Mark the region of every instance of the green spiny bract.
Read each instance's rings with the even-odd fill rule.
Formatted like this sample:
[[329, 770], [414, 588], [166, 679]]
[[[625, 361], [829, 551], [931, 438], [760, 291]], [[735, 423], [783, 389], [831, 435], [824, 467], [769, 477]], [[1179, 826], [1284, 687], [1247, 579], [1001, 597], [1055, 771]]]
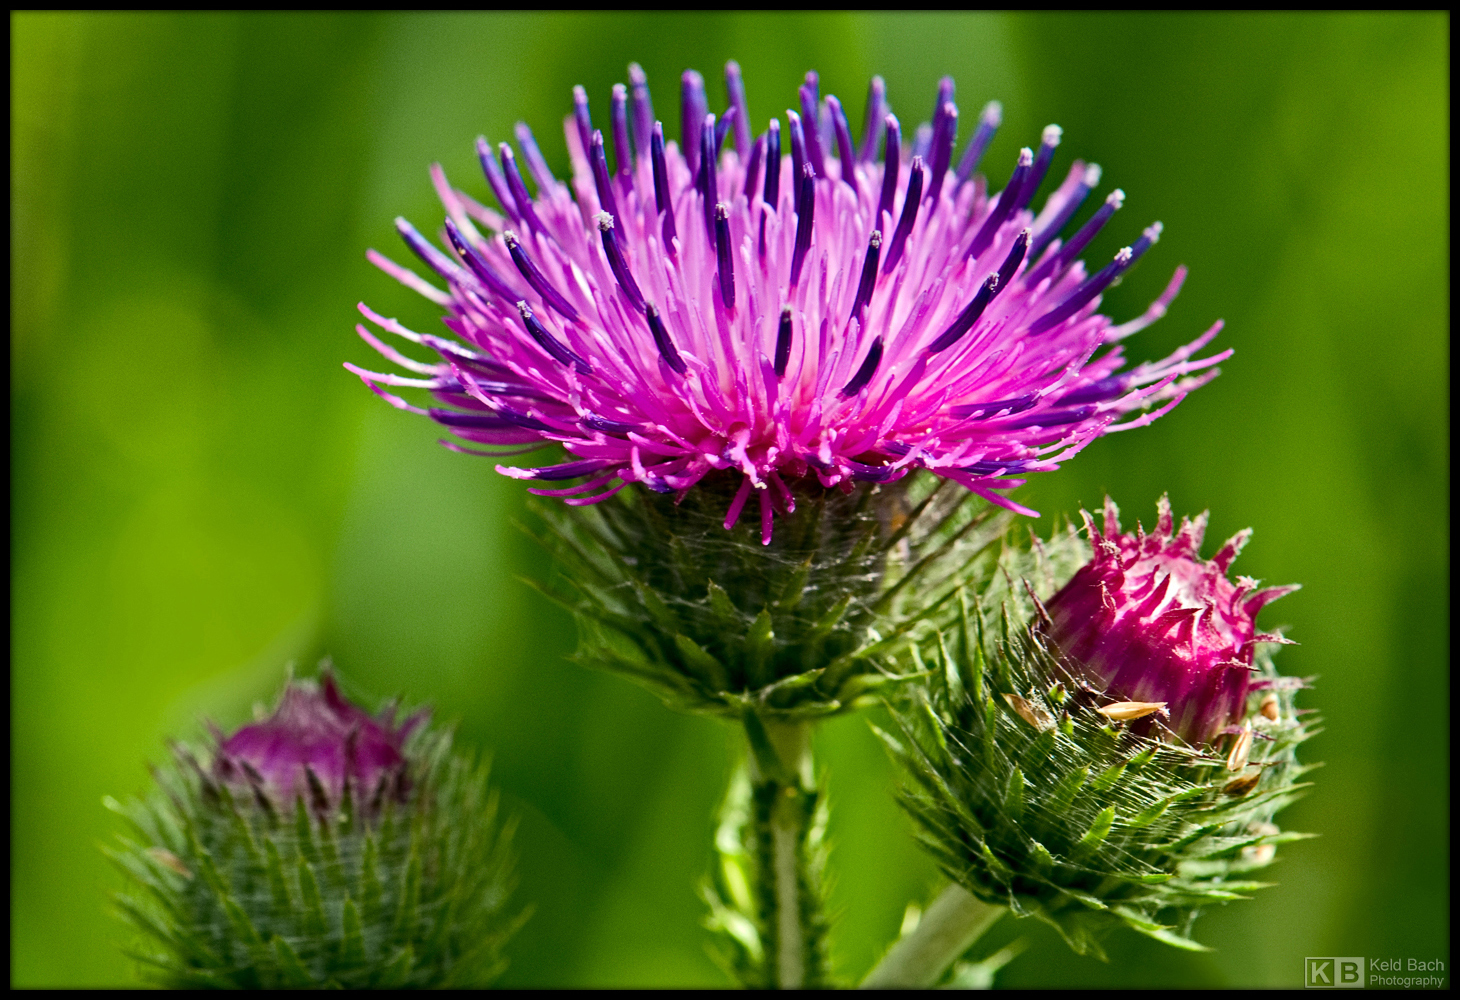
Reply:
[[1148, 735], [1099, 711], [1115, 699], [1091, 686], [1048, 639], [1042, 604], [1091, 554], [1072, 529], [1028, 550], [1005, 549], [996, 572], [981, 580], [981, 598], [961, 594], [958, 619], [925, 645], [919, 664], [929, 667], [929, 684], [893, 708], [902, 736], [881, 735], [912, 780], [899, 797], [919, 826], [919, 838], [950, 878], [985, 901], [1008, 906], [1019, 916], [1036, 915], [1057, 927], [1075, 951], [1104, 957], [1097, 936], [1121, 924], [1178, 947], [1201, 949], [1190, 937], [1192, 921], [1203, 906], [1240, 899], [1263, 885], [1246, 874], [1271, 862], [1276, 844], [1306, 836], [1279, 831], [1272, 816], [1301, 793], [1295, 747], [1313, 733], [1314, 720], [1295, 711], [1292, 696], [1303, 684], [1275, 673], [1267, 646], [1258, 646], [1253, 680], [1238, 727], [1209, 744], [1189, 745], [1168, 732]]
[[452, 752], [450, 730], [431, 728], [416, 731], [404, 746], [404, 768], [364, 792], [348, 777], [335, 794], [309, 768], [306, 794], [282, 803], [254, 769], [246, 785], [224, 780], [186, 747], [174, 745], [175, 764], [153, 771], [159, 787], [145, 802], [105, 803], [128, 820], [132, 831], [107, 853], [127, 877], [128, 887], [113, 898], [120, 914], [141, 936], [129, 952], [149, 981], [170, 988], [406, 988], [487, 985], [505, 966], [501, 948], [525, 916], [507, 911], [512, 882], [510, 842], [513, 824], [499, 819], [497, 792], [489, 790], [487, 768]]
[[677, 708], [741, 719], [748, 710], [769, 719], [809, 718], [846, 711], [909, 677], [892, 654], [907, 643], [919, 624], [945, 610], [961, 574], [1001, 533], [1008, 518], [977, 498], [942, 480], [917, 475], [883, 486], [862, 485], [848, 492], [800, 479], [792, 486], [796, 513], [782, 518], [769, 545], [748, 522], [726, 531], [723, 512], [739, 478], [727, 473], [707, 479], [680, 501], [636, 488], [593, 507], [567, 512], [554, 508], [538, 509], [555, 537], [543, 541], [560, 555], [565, 575], [549, 594], [572, 611], [579, 623], [578, 661], [627, 674]]

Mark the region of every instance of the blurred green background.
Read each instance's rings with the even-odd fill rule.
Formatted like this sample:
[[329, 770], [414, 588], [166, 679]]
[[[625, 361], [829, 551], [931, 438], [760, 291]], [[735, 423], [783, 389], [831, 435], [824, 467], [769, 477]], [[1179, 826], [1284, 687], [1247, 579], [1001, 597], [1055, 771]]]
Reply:
[[[1136, 359], [1159, 357], [1222, 316], [1235, 355], [1222, 376], [1152, 428], [1106, 439], [1017, 494], [1051, 520], [1110, 494], [1148, 524], [1163, 490], [1179, 511], [1212, 510], [1212, 540], [1255, 526], [1240, 571], [1306, 588], [1264, 613], [1299, 641], [1278, 659], [1286, 673], [1320, 676], [1304, 703], [1321, 709], [1328, 728], [1305, 753], [1328, 764], [1286, 823], [1323, 836], [1284, 849], [1270, 891], [1201, 918], [1196, 935], [1217, 951], [1191, 956], [1125, 933], [1110, 939], [1111, 964], [1074, 957], [1047, 927], [1005, 918], [985, 949], [1025, 936], [1031, 948], [1000, 976], [1004, 985], [1297, 985], [1304, 955], [1449, 958], [1448, 414], [1449, 16], [141, 16], [12, 14], [11, 651], [11, 984], [114, 985], [130, 981], [104, 894], [115, 882], [96, 846], [116, 830], [100, 797], [141, 792], [168, 736], [197, 737], [202, 715], [235, 725], [278, 690], [282, 664], [333, 655], [357, 695], [429, 700], [460, 721], [463, 742], [494, 754], [497, 778], [522, 818], [520, 898], [538, 911], [514, 945], [506, 983], [524, 985], [722, 984], [698, 924], [713, 809], [732, 761], [731, 733], [715, 721], [677, 716], [629, 683], [570, 665], [572, 623], [517, 580], [546, 566], [512, 522], [524, 517], [524, 486], [436, 445], [435, 426], [384, 407], [340, 363], [380, 363], [352, 332], [358, 299], [419, 329], [436, 329], [436, 310], [366, 264], [369, 245], [406, 260], [390, 222], [398, 213], [433, 231], [442, 219], [425, 170], [438, 159], [457, 183], [484, 198], [471, 141], [530, 121], [556, 167], [566, 164], [559, 125], [580, 82], [600, 110], [631, 59], [646, 66], [661, 115], [678, 131], [677, 73], [701, 68], [719, 107], [724, 59], [741, 61], [756, 121], [786, 108], [806, 68], [859, 112], [869, 74], [881, 72], [906, 125], [928, 115], [939, 75], [954, 74], [966, 123], [988, 98], [1003, 100], [1007, 120], [984, 164], [997, 185], [1048, 121], [1066, 127], [1061, 159], [1098, 160], [1128, 205], [1091, 251], [1103, 258], [1159, 217], [1165, 239], [1105, 304], [1118, 319], [1138, 314], [1181, 262], [1192, 275], [1169, 317], [1128, 344]], [[936, 879], [887, 793], [895, 775], [861, 718], [828, 724], [817, 743], [833, 794], [837, 969], [858, 977]]]

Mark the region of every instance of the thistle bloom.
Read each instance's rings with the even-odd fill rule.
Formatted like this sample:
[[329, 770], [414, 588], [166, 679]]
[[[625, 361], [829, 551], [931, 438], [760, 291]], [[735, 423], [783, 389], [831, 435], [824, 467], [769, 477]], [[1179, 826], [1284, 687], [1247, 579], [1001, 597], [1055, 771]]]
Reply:
[[[607, 133], [594, 128], [582, 88], [564, 128], [574, 175], [568, 185], [553, 177], [528, 126], [517, 125], [518, 150], [478, 139], [479, 159], [500, 212], [450, 186], [438, 164], [431, 173], [446, 212], [443, 253], [403, 219], [396, 223], [407, 244], [448, 287], [445, 291], [371, 250], [373, 263], [449, 311], [444, 322], [460, 340], [415, 333], [361, 305], [370, 322], [437, 353], [431, 364], [404, 357], [361, 325], [359, 335], [415, 378], [351, 369], [395, 406], [430, 416], [464, 441], [507, 451], [446, 446], [476, 454], [515, 455], [558, 441], [573, 458], [556, 466], [497, 469], [516, 478], [578, 485], [532, 490], [577, 505], [597, 503], [632, 482], [682, 496], [715, 469], [741, 474], [724, 522], [733, 527], [754, 491], [767, 544], [774, 514], [794, 511], [797, 480], [814, 476], [823, 487], [890, 482], [923, 467], [1011, 510], [1034, 513], [996, 492], [1023, 484], [1026, 473], [1051, 470], [1102, 434], [1148, 424], [1209, 378], [1231, 350], [1196, 360], [1221, 323], [1162, 361], [1126, 368], [1120, 342], [1164, 314], [1186, 275], [1182, 267], [1146, 314], [1119, 326], [1097, 312], [1101, 294], [1158, 240], [1158, 222], [1091, 276], [1078, 257], [1124, 200], [1116, 189], [1072, 237], [1060, 236], [1099, 180], [1100, 168], [1077, 161], [1037, 211], [1033, 206], [1062, 135], [1050, 125], [1037, 150], [1022, 148], [1004, 190], [993, 195], [975, 170], [1000, 121], [998, 104], [988, 105], [961, 156], [955, 160], [958, 114], [951, 78], [940, 85], [932, 121], [905, 137], [878, 77], [872, 82], [861, 141], [854, 144], [842, 105], [808, 72], [797, 106], [753, 139], [739, 67], [725, 67], [729, 107], [712, 115], [699, 73], [683, 74], [680, 143], [666, 140], [641, 69], [630, 66], [631, 87], [614, 87]], [[386, 387], [426, 388], [443, 405], [422, 409], [391, 393]]]
[[1264, 605], [1297, 589], [1296, 585], [1258, 589], [1257, 581], [1245, 576], [1232, 583], [1225, 574], [1251, 535], [1250, 528], [1230, 538], [1209, 562], [1198, 558], [1207, 515], [1174, 526], [1170, 503], [1164, 496], [1159, 502], [1155, 533], [1121, 533], [1115, 504], [1107, 498], [1102, 532], [1084, 515], [1095, 556], [1046, 604], [1052, 638], [1093, 684], [1118, 701], [1164, 705], [1165, 723], [1176, 736], [1193, 743], [1208, 743], [1244, 717], [1256, 644], [1288, 642], [1279, 635], [1257, 633], [1255, 617]]
[[407, 738], [427, 718], [428, 711], [417, 712], [395, 727], [393, 705], [374, 718], [342, 697], [332, 674], [325, 671], [319, 683], [290, 681], [273, 715], [224, 738], [217, 733], [219, 747], [213, 763], [214, 776], [225, 781], [249, 784], [287, 805], [299, 798], [338, 800], [347, 782], [376, 801], [389, 792], [403, 802], [408, 784], [403, 748]]

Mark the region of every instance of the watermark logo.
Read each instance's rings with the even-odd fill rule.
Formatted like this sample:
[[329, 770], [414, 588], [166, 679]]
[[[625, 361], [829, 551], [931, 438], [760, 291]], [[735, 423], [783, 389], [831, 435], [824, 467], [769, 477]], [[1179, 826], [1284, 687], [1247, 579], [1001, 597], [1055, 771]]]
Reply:
[[1360, 957], [1306, 957], [1305, 961], [1304, 988], [1328, 989], [1339, 988], [1362, 988], [1365, 984], [1364, 968], [1366, 959]]
[[1338, 957], [1306, 957], [1304, 961], [1304, 987], [1311, 989], [1368, 988], [1414, 989], [1444, 988], [1446, 967], [1443, 959]]

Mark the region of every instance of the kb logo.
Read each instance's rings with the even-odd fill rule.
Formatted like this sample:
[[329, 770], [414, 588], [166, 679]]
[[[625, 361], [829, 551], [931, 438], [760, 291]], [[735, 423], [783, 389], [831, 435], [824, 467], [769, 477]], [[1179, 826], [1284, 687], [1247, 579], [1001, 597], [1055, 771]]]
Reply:
[[1362, 988], [1364, 984], [1364, 969], [1365, 959], [1361, 957], [1310, 957], [1305, 959], [1305, 988]]

